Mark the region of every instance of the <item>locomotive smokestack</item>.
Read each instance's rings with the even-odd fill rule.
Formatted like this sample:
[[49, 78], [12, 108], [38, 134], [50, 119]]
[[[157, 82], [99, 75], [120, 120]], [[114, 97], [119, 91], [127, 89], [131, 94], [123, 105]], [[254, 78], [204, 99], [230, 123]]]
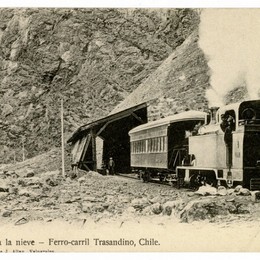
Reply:
[[217, 110], [220, 108], [218, 107], [211, 107], [210, 110], [210, 124], [215, 124], [216, 122], [216, 116]]

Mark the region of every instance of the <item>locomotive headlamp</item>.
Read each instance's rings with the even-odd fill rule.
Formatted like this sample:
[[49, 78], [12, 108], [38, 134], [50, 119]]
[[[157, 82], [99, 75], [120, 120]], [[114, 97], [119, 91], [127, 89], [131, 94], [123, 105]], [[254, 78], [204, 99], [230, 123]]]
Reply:
[[232, 174], [232, 172], [230, 171], [228, 171], [227, 175], [227, 179], [226, 183], [227, 181], [227, 185], [230, 189], [233, 185]]

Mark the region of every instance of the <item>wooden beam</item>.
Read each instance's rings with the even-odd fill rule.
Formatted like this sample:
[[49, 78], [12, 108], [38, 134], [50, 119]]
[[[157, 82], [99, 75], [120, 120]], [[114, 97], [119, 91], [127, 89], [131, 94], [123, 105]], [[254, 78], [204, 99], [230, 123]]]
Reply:
[[104, 126], [97, 132], [96, 136], [99, 136], [105, 129], [110, 122], [108, 122], [110, 121], [106, 122]]
[[131, 115], [135, 117], [139, 122], [144, 123], [145, 123], [142, 119], [133, 112]]
[[90, 144], [91, 136], [92, 135], [88, 134], [87, 140], [83, 150], [83, 152], [80, 158], [80, 161], [83, 161], [85, 157], [89, 144]]

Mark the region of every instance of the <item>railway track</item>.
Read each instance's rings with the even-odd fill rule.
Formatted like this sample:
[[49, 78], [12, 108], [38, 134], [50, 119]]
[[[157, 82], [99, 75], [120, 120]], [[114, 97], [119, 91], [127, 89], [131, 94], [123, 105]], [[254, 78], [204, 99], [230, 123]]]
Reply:
[[[124, 174], [120, 173], [118, 174], [117, 175], [117, 176], [125, 178], [135, 179], [136, 180], [142, 182], [142, 180], [138, 178], [136, 174]], [[158, 179], [153, 179], [155, 178], [152, 179], [148, 182], [145, 183], [149, 183], [157, 184], [161, 185], [172, 186], [171, 184], [167, 182], [163, 182]]]

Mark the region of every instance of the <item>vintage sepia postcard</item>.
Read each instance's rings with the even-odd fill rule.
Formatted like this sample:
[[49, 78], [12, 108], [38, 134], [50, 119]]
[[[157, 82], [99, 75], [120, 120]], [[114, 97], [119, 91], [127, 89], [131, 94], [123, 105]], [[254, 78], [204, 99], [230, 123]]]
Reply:
[[79, 8], [1, 7], [0, 12], [0, 235], [0, 253], [81, 252], [258, 252], [260, 248], [260, 72], [260, 9], [158, 8]]

